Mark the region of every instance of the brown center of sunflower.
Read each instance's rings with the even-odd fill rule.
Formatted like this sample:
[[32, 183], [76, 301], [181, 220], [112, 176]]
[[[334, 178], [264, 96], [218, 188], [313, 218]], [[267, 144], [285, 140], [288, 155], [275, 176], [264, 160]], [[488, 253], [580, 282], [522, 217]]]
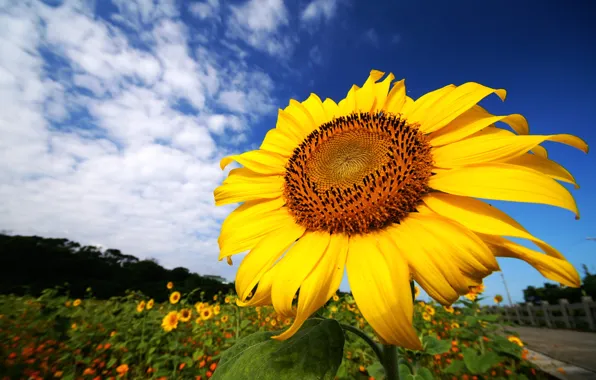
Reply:
[[399, 223], [409, 212], [415, 212], [423, 196], [429, 191], [428, 184], [433, 163], [430, 144], [416, 126], [411, 126], [398, 115], [360, 113], [338, 118], [321, 126], [307, 136], [295, 150], [286, 167], [284, 195], [289, 211], [297, 223], [311, 230], [327, 231], [331, 233], [363, 234], [383, 228], [392, 223]]

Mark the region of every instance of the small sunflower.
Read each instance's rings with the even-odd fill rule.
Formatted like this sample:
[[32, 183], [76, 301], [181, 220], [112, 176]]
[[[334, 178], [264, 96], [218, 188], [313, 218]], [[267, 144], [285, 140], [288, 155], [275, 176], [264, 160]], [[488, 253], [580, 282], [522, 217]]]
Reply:
[[444, 306], [444, 310], [451, 314], [455, 313], [454, 312], [454, 308], [451, 306]]
[[451, 326], [452, 329], [460, 328], [460, 325], [456, 322], [452, 322], [450, 326]]
[[[573, 196], [558, 181], [575, 184], [575, 180], [564, 168], [547, 158], [546, 151], [540, 144], [546, 141], [560, 142], [587, 152], [586, 143], [573, 135], [530, 135], [526, 119], [518, 114], [495, 116], [476, 104], [492, 93], [504, 100], [507, 92], [470, 82], [458, 86], [448, 85], [414, 100], [407, 96], [404, 80], [393, 83], [394, 75], [373, 70], [362, 87], [354, 85], [340, 103], [311, 94], [303, 103], [291, 99], [286, 109], [279, 110], [276, 128], [269, 131], [259, 149], [223, 158], [220, 165], [223, 169], [235, 160], [244, 167], [232, 170], [214, 193], [216, 205], [242, 203], [222, 224], [219, 240], [220, 259], [248, 251], [238, 269], [235, 284], [241, 306], [271, 304], [283, 317], [295, 315], [294, 325], [274, 338], [284, 340], [292, 336], [309, 316], [325, 304], [339, 288], [345, 267], [353, 295], [363, 315], [384, 342], [412, 349], [421, 349], [421, 344], [412, 324], [413, 311], [410, 276], [433, 298], [443, 305], [449, 305], [488, 275], [499, 269], [495, 256], [524, 259], [546, 277], [569, 286], [578, 287], [580, 283], [578, 272], [557, 250], [531, 234], [509, 216], [479, 199], [540, 203], [566, 208], [579, 215]], [[545, 254], [516, 243], [503, 236], [527, 239], [535, 243]], [[498, 127], [497, 122], [508, 124], [514, 132]], [[296, 310], [292, 301], [299, 289]], [[253, 297], [247, 296], [256, 287]]]
[[334, 313], [336, 313], [338, 310], [339, 309], [335, 306], [331, 306], [330, 311]]
[[229, 316], [227, 315], [223, 315], [220, 319], [222, 323], [227, 323], [229, 319]]
[[169, 281], [171, 282], [168, 282], [166, 286], [168, 290], [169, 288], [169, 290], [173, 289], [174, 285], [173, 282]]
[[171, 304], [175, 304], [179, 302], [181, 297], [181, 296], [180, 292], [176, 291], [170, 294], [169, 300]]
[[430, 315], [433, 316], [435, 315], [435, 311], [434, 307], [430, 305], [426, 305], [425, 307], [425, 311]]
[[213, 311], [212, 307], [208, 307], [210, 306], [203, 308], [200, 312], [200, 316], [202, 320], [207, 320], [211, 319], [213, 315]]
[[198, 302], [194, 305], [197, 312], [197, 313], [201, 313], [199, 312], [206, 306], [208, 305], [202, 302]]
[[277, 325], [277, 321], [276, 319], [272, 319], [270, 322], [271, 327], [272, 326], [276, 326]]
[[218, 315], [219, 314], [221, 310], [221, 306], [218, 304], [217, 304], [213, 307], [213, 311], [214, 315]]
[[151, 299], [147, 302], [146, 306], [146, 309], [149, 310], [153, 308], [154, 304], [154, 300], [152, 299]]
[[231, 298], [230, 296], [226, 296], [224, 299], [224, 301], [227, 305], [228, 304], [231, 302]]
[[465, 297], [471, 301], [475, 301], [477, 297], [477, 293], [471, 292], [466, 294], [465, 293]]
[[519, 338], [515, 336], [509, 336], [508, 339], [511, 342], [516, 344], [521, 347], [525, 346], [524, 345], [520, 338]]
[[178, 317], [181, 322], [187, 322], [191, 319], [192, 315], [192, 310], [186, 308], [179, 311]]
[[431, 319], [431, 315], [425, 311], [425, 312], [422, 313], [422, 318], [426, 321], [430, 321]]
[[416, 299], [420, 294], [420, 289], [419, 287], [415, 285], [414, 288], [414, 299]]
[[167, 332], [169, 332], [177, 328], [179, 320], [178, 314], [179, 313], [175, 311], [171, 311], [163, 318], [161, 327]]
[[499, 294], [494, 296], [493, 301], [498, 304], [499, 304], [503, 301], [503, 297]]
[[67, 308], [71, 306], [72, 304], [72, 302], [70, 301], [65, 301], [65, 307], [67, 307]]
[[144, 310], [145, 310], [146, 305], [145, 301], [140, 301], [137, 305], [136, 309], [139, 313], [143, 311]]
[[80, 306], [82, 302], [81, 299], [75, 299], [73, 303], [73, 306], [76, 307]]
[[332, 298], [334, 302], [335, 302], [339, 301], [339, 297], [336, 293]]

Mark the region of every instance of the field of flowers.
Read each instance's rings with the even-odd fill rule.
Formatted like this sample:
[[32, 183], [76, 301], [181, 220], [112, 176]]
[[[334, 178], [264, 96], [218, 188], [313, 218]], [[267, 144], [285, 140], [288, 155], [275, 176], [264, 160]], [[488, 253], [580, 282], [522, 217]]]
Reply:
[[[181, 295], [170, 282], [163, 290], [169, 292], [169, 303], [158, 304], [138, 293], [129, 292], [126, 296], [105, 301], [95, 299], [90, 288], [85, 299], [72, 299], [60, 295], [56, 289], [47, 290], [39, 298], [0, 296], [0, 373], [3, 379], [192, 379], [227, 378], [224, 370], [217, 372], [222, 353], [244, 337], [258, 331], [277, 331], [291, 324], [291, 320], [278, 317], [271, 307], [238, 308], [234, 295], [219, 294], [207, 300], [199, 290]], [[478, 303], [482, 295], [473, 292], [450, 308], [420, 301], [416, 301], [414, 322], [425, 348], [421, 351], [400, 350], [400, 372], [402, 379], [505, 379], [545, 378], [526, 360], [527, 354], [522, 342], [495, 323], [495, 316], [485, 315]], [[333, 318], [344, 326], [345, 340], [341, 364], [335, 379], [383, 379], [383, 369], [371, 347], [349, 329], [352, 325], [374, 336], [350, 295], [336, 295], [314, 317], [319, 320]], [[188, 301], [197, 298], [202, 301], [193, 303]], [[295, 357], [287, 360], [301, 360]]]

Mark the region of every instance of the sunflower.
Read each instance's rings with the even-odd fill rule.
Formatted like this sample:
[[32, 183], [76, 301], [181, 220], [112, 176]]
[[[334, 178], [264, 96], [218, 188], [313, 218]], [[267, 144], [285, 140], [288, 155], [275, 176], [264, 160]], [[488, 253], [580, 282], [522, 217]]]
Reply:
[[213, 311], [214, 315], [218, 315], [220, 313], [221, 309], [220, 305], [218, 304], [217, 304], [213, 307]]
[[454, 312], [454, 308], [451, 306], [444, 306], [444, 310], [451, 314], [455, 313]]
[[151, 299], [147, 302], [146, 306], [146, 309], [149, 310], [153, 308], [154, 304], [154, 300], [152, 299]]
[[208, 305], [209, 304], [206, 304], [202, 302], [198, 302], [194, 305], [197, 312], [197, 313], [201, 313], [200, 312], [204, 307]]
[[227, 315], [223, 315], [220, 319], [222, 323], [227, 323], [229, 319], [229, 316]]
[[141, 312], [145, 309], [146, 305], [145, 301], [142, 301], [138, 303], [136, 308], [137, 312]]
[[415, 285], [414, 288], [414, 299], [415, 299], [419, 296], [420, 292], [420, 288], [419, 287]]
[[[579, 274], [563, 255], [543, 241], [533, 236], [506, 214], [476, 198], [548, 204], [568, 209], [579, 215], [573, 196], [556, 180], [575, 184], [574, 178], [561, 166], [547, 158], [546, 150], [540, 144], [548, 140], [567, 144], [587, 152], [587, 144], [573, 135], [529, 135], [526, 119], [518, 114], [495, 116], [476, 104], [492, 93], [505, 100], [506, 90], [490, 88], [474, 82], [446, 86], [414, 100], [407, 96], [404, 80], [393, 83], [394, 75], [373, 70], [363, 86], [353, 86], [339, 103], [312, 94], [303, 102], [291, 100], [285, 109], [279, 110], [276, 128], [269, 131], [259, 149], [223, 158], [220, 165], [223, 169], [234, 161], [243, 166], [232, 170], [214, 193], [216, 205], [243, 203], [223, 221], [219, 238], [220, 260], [249, 250], [237, 271], [235, 284], [241, 306], [271, 304], [282, 317], [295, 316], [292, 326], [274, 338], [282, 340], [291, 337], [311, 314], [324, 305], [338, 289], [345, 267], [353, 295], [363, 315], [385, 343], [420, 350], [421, 344], [412, 325], [413, 307], [409, 282], [410, 276], [433, 298], [443, 305], [449, 305], [499, 267], [495, 257], [513, 257], [527, 261], [546, 277], [569, 286], [579, 287]], [[546, 254], [516, 243], [503, 236], [529, 239]], [[496, 126], [497, 121], [509, 125], [515, 133]], [[295, 309], [292, 301], [299, 288], [299, 295]]]
[[339, 297], [336, 293], [332, 298], [334, 302], [335, 302], [339, 301]]
[[515, 336], [509, 336], [508, 339], [511, 342], [516, 344], [521, 347], [525, 346], [524, 345], [520, 338], [519, 338]]
[[181, 322], [188, 322], [191, 318], [192, 314], [192, 310], [190, 309], [185, 309], [187, 308], [180, 310], [178, 317]]
[[76, 307], [80, 306], [82, 302], [81, 299], [76, 299], [75, 301], [74, 299], [73, 306]]
[[466, 294], [465, 293], [465, 297], [471, 301], [475, 301], [477, 297], [477, 293], [471, 292]]
[[204, 307], [200, 312], [200, 316], [202, 320], [209, 320], [213, 315], [213, 311], [212, 307], [208, 306], [206, 307]]
[[498, 294], [494, 296], [493, 301], [498, 304], [499, 304], [503, 301], [503, 297], [500, 295]]
[[224, 299], [224, 301], [227, 305], [228, 304], [231, 302], [231, 298], [230, 296], [226, 296]]
[[430, 315], [433, 316], [435, 315], [435, 311], [434, 307], [430, 305], [426, 305], [425, 307], [425, 311]]
[[425, 312], [422, 313], [422, 318], [426, 321], [430, 321], [431, 319], [431, 315], [425, 311]]
[[171, 282], [168, 282], [166, 286], [168, 290], [169, 288], [169, 290], [173, 289], [174, 285], [173, 282], [169, 281]]
[[181, 297], [181, 296], [180, 292], [176, 291], [170, 295], [169, 300], [171, 304], [175, 304], [178, 303]]
[[456, 322], [452, 322], [450, 326], [451, 326], [452, 329], [455, 329], [460, 327], [460, 325]]
[[163, 318], [162, 323], [162, 328], [167, 332], [169, 332], [177, 328], [179, 320], [178, 312], [174, 311], [171, 311]]

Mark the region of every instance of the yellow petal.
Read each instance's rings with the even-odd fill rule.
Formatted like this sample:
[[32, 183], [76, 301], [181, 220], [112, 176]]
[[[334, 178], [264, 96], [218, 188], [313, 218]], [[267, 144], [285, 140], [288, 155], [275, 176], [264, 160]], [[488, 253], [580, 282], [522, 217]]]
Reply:
[[356, 111], [356, 98], [355, 94], [359, 87], [354, 84], [347, 94], [346, 98], [342, 99], [338, 104], [340, 111], [340, 115], [343, 116], [348, 115]]
[[341, 116], [339, 106], [332, 99], [328, 98], [323, 102], [323, 106], [328, 120], [331, 120], [337, 117]]
[[470, 136], [483, 129], [497, 122], [502, 122], [509, 125], [520, 135], [524, 135], [528, 134], [528, 124], [526, 119], [520, 114], [514, 114], [503, 116], [495, 116], [489, 113], [480, 106], [474, 106], [444, 127], [430, 134], [430, 143], [434, 146], [440, 146], [452, 143], [463, 139]]
[[505, 236], [527, 239], [535, 243], [551, 256], [562, 258], [564, 257], [555, 249], [551, 247], [546, 243], [530, 234], [525, 228], [505, 213], [498, 209], [480, 200], [472, 198], [436, 192], [432, 192], [425, 196], [423, 200], [428, 207], [438, 214], [451, 219], [457, 222], [473, 231], [485, 234]]
[[377, 244], [374, 236], [363, 236], [355, 235], [350, 237], [349, 248], [346, 267], [351, 290], [361, 313], [379, 336], [387, 343], [417, 350], [422, 348], [416, 333], [412, 325], [413, 305], [409, 282], [410, 276], [407, 263], [397, 250], [381, 250]]
[[505, 163], [521, 166], [535, 170], [554, 179], [572, 184], [577, 188], [579, 188], [573, 176], [564, 167], [553, 161], [534, 154], [526, 154], [507, 161]]
[[444, 260], [449, 260], [455, 263], [462, 273], [477, 278], [485, 277], [494, 271], [499, 270], [499, 265], [489, 249], [483, 241], [466, 226], [452, 219], [445, 217], [433, 212], [432, 214], [413, 214], [412, 218], [418, 221], [421, 227], [429, 232], [439, 244], [443, 243], [443, 250]]
[[405, 105], [402, 110], [402, 114], [406, 117], [409, 123], [416, 123], [424, 120], [424, 116], [431, 111], [434, 106], [442, 97], [446, 96], [456, 88], [456, 85], [451, 84], [425, 94], [416, 100]]
[[571, 263], [563, 259], [552, 257], [530, 249], [501, 237], [495, 236], [487, 235], [482, 238], [493, 247], [495, 251], [495, 255], [499, 257], [507, 257], [520, 259], [526, 261], [535, 268], [545, 277], [552, 280], [571, 287], [580, 287], [581, 281], [578, 273]]
[[329, 245], [320, 261], [300, 286], [300, 292], [298, 298], [296, 317], [289, 329], [278, 335], [272, 338], [284, 340], [292, 336], [302, 325], [306, 319], [325, 304], [335, 293], [338, 289], [343, 276], [348, 248], [348, 239], [347, 235], [339, 234], [334, 234], [330, 236]]
[[251, 249], [266, 235], [270, 232], [294, 223], [294, 219], [283, 206], [283, 200], [275, 199], [268, 202], [246, 202], [228, 216], [222, 225], [221, 231], [218, 241], [220, 252], [219, 259], [244, 252]]
[[327, 122], [331, 120], [331, 119], [327, 117], [323, 104], [320, 98], [315, 94], [311, 93], [308, 99], [307, 99], [302, 103], [307, 111], [309, 112], [314, 122], [314, 128], [316, 128]]
[[221, 185], [215, 189], [214, 194], [216, 206], [260, 199], [268, 199], [282, 197], [284, 182], [284, 177], [280, 175], [276, 175], [266, 176], [256, 173], [245, 168], [233, 169]]
[[[424, 230], [419, 228], [419, 224], [411, 223], [409, 217], [398, 225], [393, 225], [385, 229], [387, 234], [381, 234], [379, 238], [380, 244], [393, 245], [394, 249], [402, 254], [406, 259], [416, 282], [433, 298], [443, 305], [449, 305], [459, 298], [459, 294], [450, 283], [443, 272], [445, 268], [444, 261], [438, 263], [433, 259], [433, 255], [437, 255], [437, 259], [442, 259], [441, 250], [437, 251], [437, 247], [433, 244], [425, 244], [429, 234]], [[382, 241], [386, 238], [390, 238], [390, 240]], [[388, 247], [382, 250], [387, 251]]]
[[220, 161], [220, 166], [222, 170], [233, 161], [235, 161], [247, 168], [257, 173], [268, 175], [273, 174], [284, 174], [287, 158], [275, 153], [270, 152], [263, 150], [253, 150], [237, 155], [233, 155], [225, 157]]
[[548, 153], [547, 151], [544, 147], [540, 146], [536, 146], [532, 151], [534, 154], [540, 157], [544, 158], [548, 158]]
[[406, 93], [405, 80], [403, 79], [393, 84], [384, 104], [382, 109], [390, 113], [395, 114], [399, 114], [402, 110], [406, 102]]
[[244, 301], [238, 298], [236, 302], [238, 306], [244, 307], [247, 306], [263, 306], [271, 304], [271, 287], [274, 276], [277, 269], [277, 265], [275, 265], [263, 274], [257, 285], [257, 288], [252, 297], [248, 300]]
[[382, 81], [376, 84], [374, 89], [375, 97], [375, 101], [371, 110], [372, 113], [383, 110], [388, 94], [391, 83], [395, 78], [393, 74], [389, 73], [386, 78]]
[[292, 156], [294, 150], [301, 142], [301, 140], [295, 136], [287, 133], [280, 129], [270, 129], [267, 133], [260, 147], [260, 149], [279, 154], [283, 156], [288, 158]]
[[519, 166], [501, 163], [489, 163], [455, 169], [432, 176], [429, 181], [429, 186], [434, 189], [456, 195], [507, 201], [547, 204], [567, 209], [575, 213], [579, 219], [579, 213], [575, 201], [568, 190], [554, 180], [532, 169]]
[[272, 291], [272, 303], [277, 313], [284, 317], [293, 315], [292, 304], [293, 299], [304, 280], [320, 261], [330, 242], [330, 234], [326, 232], [317, 232], [306, 232], [288, 252], [276, 265], [279, 267], [273, 280]]
[[[415, 112], [408, 113], [408, 122], [420, 122], [420, 130], [426, 133], [434, 132], [445, 126], [452, 121], [465, 112], [469, 110], [481, 100], [490, 94], [495, 93], [504, 101], [506, 96], [506, 91], [502, 89], [493, 89], [474, 82], [469, 82], [458, 86], [433, 102], [432, 106], [428, 106], [428, 101], [423, 101], [421, 107], [425, 108], [425, 113]], [[420, 101], [416, 101], [414, 107], [417, 108], [416, 104]]]
[[245, 301], [249, 294], [261, 279], [265, 272], [267, 272], [273, 265], [288, 249], [293, 244], [304, 234], [305, 228], [295, 223], [271, 232], [261, 239], [258, 243], [243, 260], [240, 265], [237, 272], [235, 285], [237, 293], [241, 301]]
[[375, 89], [376, 83], [385, 73], [376, 70], [372, 70], [368, 78], [362, 87], [357, 91], [355, 95], [356, 99], [356, 107], [357, 111], [362, 112], [370, 112], [373, 107], [375, 103]]
[[287, 114], [292, 116], [296, 123], [299, 127], [300, 132], [301, 140], [313, 131], [318, 125], [315, 125], [315, 121], [309, 111], [305, 105], [293, 99], [291, 99], [289, 104], [284, 110]]
[[587, 153], [587, 145], [580, 139], [575, 136], [567, 134], [561, 134], [557, 135], [547, 135], [499, 136], [489, 135], [472, 137], [447, 145], [433, 149], [433, 158], [437, 167], [446, 168], [452, 168], [469, 165], [491, 162], [505, 161], [523, 155], [539, 144], [547, 140], [563, 143], [574, 147]]

